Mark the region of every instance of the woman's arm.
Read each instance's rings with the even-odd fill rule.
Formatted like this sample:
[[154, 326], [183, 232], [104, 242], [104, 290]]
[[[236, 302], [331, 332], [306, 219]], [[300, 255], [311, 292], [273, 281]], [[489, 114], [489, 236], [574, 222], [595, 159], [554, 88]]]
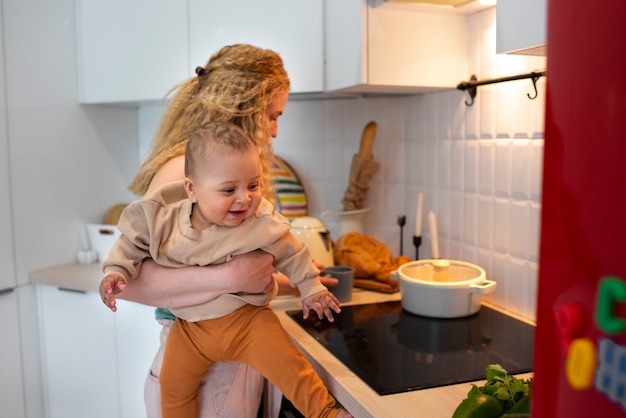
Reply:
[[272, 276], [273, 270], [273, 256], [260, 250], [237, 256], [229, 263], [204, 267], [194, 266], [179, 268], [170, 268], [161, 266], [149, 258], [144, 261], [137, 277], [129, 282], [125, 290], [115, 296], [119, 298], [157, 307], [170, 308], [189, 306], [206, 302], [226, 293], [244, 292], [253, 293], [265, 293], [270, 291], [275, 283]]
[[[300, 296], [299, 292], [297, 288], [291, 286], [290, 282], [288, 277], [283, 274], [279, 273], [275, 273], [274, 276], [278, 285], [278, 295], [283, 295]], [[328, 277], [318, 276], [318, 278], [324, 286], [329, 287], [336, 286], [338, 283], [338, 279], [332, 277]], [[321, 271], [325, 267], [321, 264], [314, 262], [315, 267]]]

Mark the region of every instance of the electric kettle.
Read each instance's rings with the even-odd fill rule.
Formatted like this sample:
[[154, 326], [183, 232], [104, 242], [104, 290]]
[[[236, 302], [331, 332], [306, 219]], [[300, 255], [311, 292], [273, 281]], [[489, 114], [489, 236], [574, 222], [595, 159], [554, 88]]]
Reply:
[[330, 238], [330, 233], [324, 224], [320, 220], [313, 217], [297, 217], [292, 220], [291, 225], [291, 232], [302, 242], [308, 247], [314, 261], [322, 264], [325, 266], [334, 266], [332, 242]]

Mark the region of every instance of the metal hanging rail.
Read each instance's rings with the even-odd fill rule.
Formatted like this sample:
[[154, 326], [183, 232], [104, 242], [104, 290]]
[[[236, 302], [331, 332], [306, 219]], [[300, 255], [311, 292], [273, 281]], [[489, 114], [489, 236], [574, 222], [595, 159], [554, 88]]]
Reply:
[[466, 106], [472, 106], [477, 92], [477, 87], [483, 85], [512, 81], [523, 79], [531, 79], [534, 87], [534, 95], [526, 94], [530, 100], [537, 98], [537, 90], [536, 83], [539, 78], [546, 75], [546, 70], [542, 71], [536, 71], [525, 74], [518, 75], [486, 80], [478, 81], [475, 75], [471, 75], [470, 81], [462, 82], [457, 85], [457, 89], [464, 91], [467, 90], [471, 100], [469, 103], [465, 101]]

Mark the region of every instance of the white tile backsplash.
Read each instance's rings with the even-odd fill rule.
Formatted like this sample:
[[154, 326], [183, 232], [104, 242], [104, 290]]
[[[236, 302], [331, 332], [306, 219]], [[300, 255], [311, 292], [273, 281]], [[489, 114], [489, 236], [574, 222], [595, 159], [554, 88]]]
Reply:
[[510, 253], [510, 245], [512, 233], [511, 222], [511, 199], [495, 197], [494, 202], [493, 234], [494, 251], [506, 254]]
[[531, 218], [531, 202], [527, 201], [518, 201], [512, 200], [510, 203], [510, 249], [509, 253], [513, 256], [528, 260], [530, 256], [530, 231], [529, 227]]
[[490, 250], [493, 250], [493, 231], [495, 226], [494, 209], [494, 202], [495, 198], [492, 196], [484, 196], [480, 195], [478, 202], [478, 223], [477, 227], [478, 233], [478, 243], [479, 247]]
[[479, 143], [479, 192], [484, 195], [494, 195], [494, 179], [496, 175], [501, 175], [504, 173], [496, 173], [495, 156], [495, 151], [496, 143], [492, 140], [481, 140]]
[[530, 199], [530, 195], [531, 163], [530, 165], [532, 149], [531, 145], [532, 141], [528, 140], [517, 140], [515, 141], [511, 141], [511, 151], [512, 153], [510, 175], [511, 175], [511, 197], [520, 200], [526, 200]]
[[512, 153], [511, 149], [512, 145], [510, 141], [506, 140], [498, 140], [491, 143], [495, 145], [493, 159], [494, 157], [494, 171], [493, 182], [495, 195], [502, 198], [508, 198], [511, 194], [511, 181]]

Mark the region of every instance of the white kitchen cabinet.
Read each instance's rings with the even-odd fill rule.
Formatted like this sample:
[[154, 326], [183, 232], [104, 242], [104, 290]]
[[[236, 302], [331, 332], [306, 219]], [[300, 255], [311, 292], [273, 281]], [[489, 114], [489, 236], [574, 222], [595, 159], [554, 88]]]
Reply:
[[81, 103], [129, 103], [134, 104], [162, 99], [171, 88], [193, 75], [195, 67], [203, 65], [214, 52], [226, 45], [234, 43], [248, 43], [277, 51], [281, 54], [291, 79], [293, 93], [322, 92], [324, 87], [323, 0], [270, 0], [262, 2], [251, 0], [232, 0], [224, 2], [152, 0], [137, 0], [130, 2], [119, 0], [77, 0], [77, 28], [79, 75], [79, 94]]
[[77, 0], [77, 26], [80, 103], [88, 103], [137, 102], [159, 100], [176, 84], [190, 77], [187, 35], [187, 3], [183, 1], [159, 0]]
[[3, 417], [22, 418], [26, 416], [25, 408], [24, 385], [22, 373], [22, 355], [20, 341], [20, 332], [18, 310], [17, 295], [15, 291], [11, 290], [0, 291], [0, 332], [2, 340], [0, 344], [0, 396], [1, 414]]
[[80, 292], [63, 290], [50, 286], [38, 286], [42, 342], [44, 386], [48, 418], [85, 418], [109, 417], [136, 418], [145, 416], [143, 385], [149, 366], [158, 346], [158, 325], [154, 319], [153, 308], [122, 301], [118, 305], [118, 312], [113, 313], [104, 306], [98, 294], [94, 292]]
[[324, 43], [323, 0], [233, 0], [218, 2], [208, 2], [204, 0], [189, 0], [190, 61], [193, 68], [205, 65], [212, 54], [224, 46], [236, 43], [246, 43], [273, 50], [279, 53], [283, 59], [291, 81], [291, 93], [321, 92], [324, 88]]
[[114, 417], [120, 415], [120, 398], [118, 388], [117, 355], [115, 348], [115, 318], [103, 305], [98, 294], [66, 291], [53, 287], [39, 286], [39, 299], [42, 344], [44, 388], [48, 418]]
[[[9, 145], [7, 133], [7, 107], [5, 78], [4, 52], [0, 48], [0, 264], [2, 267], [0, 274], [0, 290], [12, 288], [16, 285], [16, 277], [13, 240], [13, 225], [12, 220], [11, 197], [9, 155]], [[2, 11], [0, 7], [0, 33], [2, 30]]]
[[546, 56], [546, 25], [547, 7], [546, 0], [498, 0], [496, 8], [496, 53], [511, 53], [525, 55], [533, 55]]
[[[159, 335], [162, 328], [155, 319], [154, 308], [140, 304], [118, 300], [118, 310], [115, 314], [116, 348], [118, 355], [117, 363], [121, 409], [120, 418], [136, 418], [145, 416], [144, 391], [144, 383], [155, 354], [159, 346]], [[103, 303], [99, 300], [100, 308], [104, 308]]]
[[379, 2], [372, 0], [325, 0], [326, 90], [350, 93], [416, 93], [455, 88], [458, 83], [468, 77], [468, 47], [467, 16], [460, 14], [450, 14], [426, 11], [418, 6], [405, 5], [401, 7], [388, 4], [376, 7]]

